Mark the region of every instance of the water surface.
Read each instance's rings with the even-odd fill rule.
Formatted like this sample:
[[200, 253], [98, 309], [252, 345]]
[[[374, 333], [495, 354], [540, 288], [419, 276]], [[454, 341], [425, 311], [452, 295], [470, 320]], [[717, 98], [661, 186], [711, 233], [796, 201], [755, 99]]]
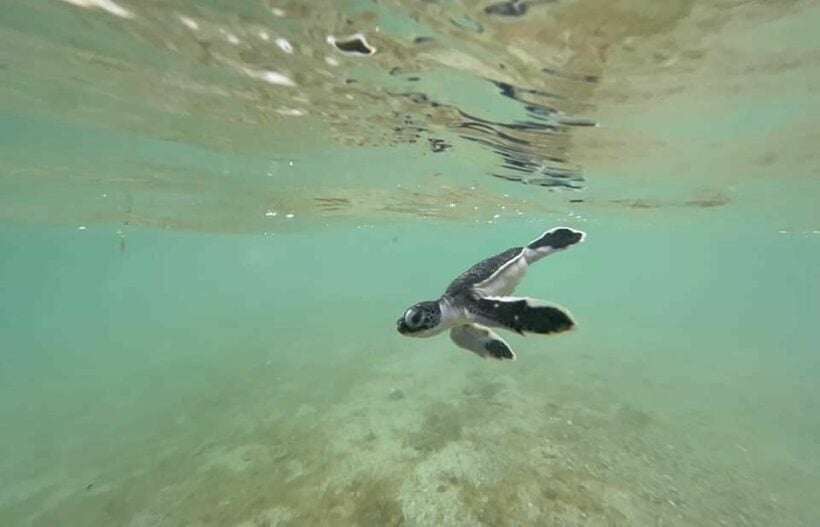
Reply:
[[[810, 526], [820, 524], [820, 435], [817, 338], [820, 238], [817, 127], [820, 4], [814, 1], [526, 2], [165, 2], [57, 1], [4, 4], [0, 24], [0, 410], [0, 525], [169, 526], [377, 525]], [[438, 297], [452, 278], [481, 258], [524, 243], [557, 224], [586, 230], [586, 243], [534, 265], [517, 293], [560, 302], [578, 318], [578, 331], [554, 337], [504, 335], [520, 357], [514, 364], [483, 361], [441, 337], [422, 340], [402, 338], [394, 321], [412, 302]], [[327, 41], [360, 33], [376, 51], [370, 56], [345, 55]]]

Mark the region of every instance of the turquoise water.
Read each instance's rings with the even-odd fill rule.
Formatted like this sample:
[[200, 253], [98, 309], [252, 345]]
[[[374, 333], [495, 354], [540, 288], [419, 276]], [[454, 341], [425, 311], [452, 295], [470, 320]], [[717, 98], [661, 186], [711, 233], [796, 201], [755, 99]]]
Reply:
[[[484, 10], [490, 2], [70, 2], [4, 3], [0, 28], [0, 525], [9, 526], [677, 526], [820, 526], [820, 355], [815, 326], [820, 310], [820, 158], [816, 156], [820, 3], [814, 2], [530, 2], [523, 17], [501, 17]], [[516, 293], [557, 302], [571, 310], [579, 328], [559, 336], [503, 334], [519, 356], [516, 362], [487, 361], [454, 346], [446, 336], [410, 340], [396, 333], [396, 320], [410, 304], [439, 296], [453, 278], [478, 260], [529, 241], [558, 224], [587, 231], [585, 243], [535, 264]], [[325, 39], [362, 32], [378, 51], [370, 57], [346, 57]]]

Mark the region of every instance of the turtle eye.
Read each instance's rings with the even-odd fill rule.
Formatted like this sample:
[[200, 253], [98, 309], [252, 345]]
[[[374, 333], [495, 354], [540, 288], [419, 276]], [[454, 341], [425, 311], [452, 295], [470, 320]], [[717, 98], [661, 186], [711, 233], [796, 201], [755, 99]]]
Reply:
[[411, 308], [407, 310], [404, 316], [404, 320], [407, 326], [411, 328], [415, 328], [418, 323], [418, 312]]
[[405, 314], [404, 319], [407, 326], [414, 329], [418, 328], [421, 324], [423, 320], [423, 312], [419, 310], [410, 308]]

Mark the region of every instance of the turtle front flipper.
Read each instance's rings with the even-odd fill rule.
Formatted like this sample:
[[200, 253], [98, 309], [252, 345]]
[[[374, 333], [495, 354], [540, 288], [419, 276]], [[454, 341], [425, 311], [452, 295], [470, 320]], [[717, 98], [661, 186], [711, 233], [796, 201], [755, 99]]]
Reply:
[[524, 252], [524, 256], [528, 265], [531, 265], [541, 259], [548, 255], [565, 250], [570, 247], [583, 241], [586, 236], [585, 232], [565, 227], [557, 227], [545, 232], [538, 239], [534, 240], [527, 245]]
[[473, 299], [467, 307], [470, 313], [476, 321], [487, 326], [505, 328], [519, 333], [554, 334], [574, 329], [575, 323], [570, 314], [563, 308], [535, 299], [523, 297], [483, 297]]
[[474, 324], [456, 326], [450, 332], [451, 340], [458, 346], [473, 352], [484, 358], [491, 358], [501, 360], [515, 360], [516, 356], [508, 344], [498, 335], [488, 328]]

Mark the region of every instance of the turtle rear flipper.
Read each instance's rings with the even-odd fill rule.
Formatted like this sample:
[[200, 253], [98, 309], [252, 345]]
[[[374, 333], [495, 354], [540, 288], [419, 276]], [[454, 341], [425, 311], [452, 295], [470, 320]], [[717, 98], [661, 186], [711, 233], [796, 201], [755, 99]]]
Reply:
[[493, 327], [499, 327], [511, 330], [519, 333], [554, 334], [574, 329], [575, 323], [570, 314], [563, 308], [535, 299], [523, 297], [484, 297], [474, 299], [468, 307], [469, 310], [480, 323]]

